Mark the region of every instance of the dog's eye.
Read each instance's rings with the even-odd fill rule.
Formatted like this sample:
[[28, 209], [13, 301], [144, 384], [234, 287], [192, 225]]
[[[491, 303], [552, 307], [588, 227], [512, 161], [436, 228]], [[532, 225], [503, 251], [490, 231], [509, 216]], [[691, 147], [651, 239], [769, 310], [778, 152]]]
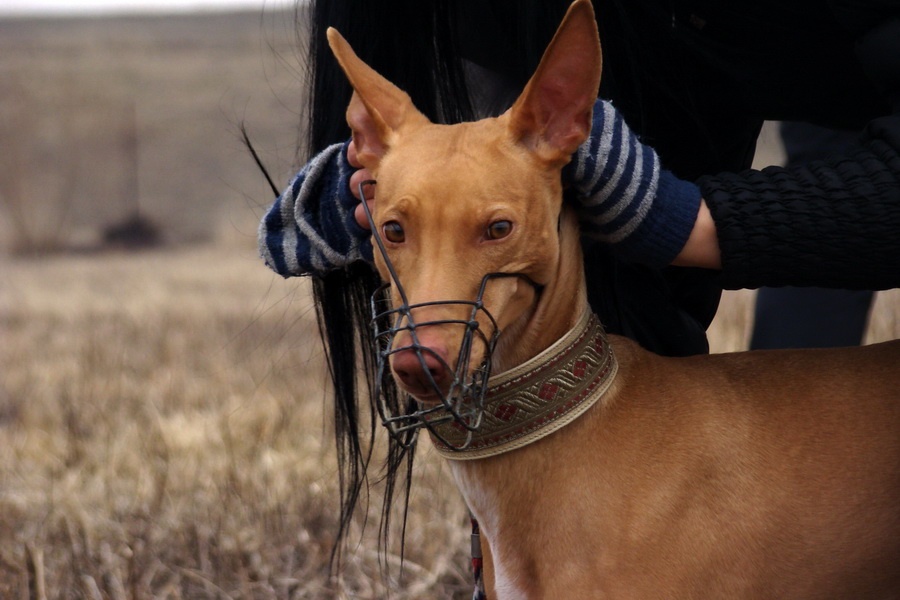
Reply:
[[385, 238], [390, 242], [399, 244], [405, 242], [405, 233], [400, 223], [396, 221], [387, 221], [382, 227], [382, 231]]
[[493, 222], [488, 226], [486, 234], [487, 239], [494, 240], [501, 239], [509, 235], [512, 230], [512, 222], [507, 220], [499, 220], [494, 222]]

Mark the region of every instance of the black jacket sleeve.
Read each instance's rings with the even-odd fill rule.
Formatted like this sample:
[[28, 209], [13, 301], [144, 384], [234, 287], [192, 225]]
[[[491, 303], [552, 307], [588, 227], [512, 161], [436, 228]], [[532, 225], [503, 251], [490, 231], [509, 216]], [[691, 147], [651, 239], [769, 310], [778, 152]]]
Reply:
[[864, 289], [886, 289], [900, 286], [900, 114], [872, 121], [867, 128], [860, 148], [850, 155], [791, 168], [770, 167], [763, 170], [706, 177], [698, 182], [716, 223], [723, 264], [721, 276], [723, 287], [731, 289], [788, 285]]

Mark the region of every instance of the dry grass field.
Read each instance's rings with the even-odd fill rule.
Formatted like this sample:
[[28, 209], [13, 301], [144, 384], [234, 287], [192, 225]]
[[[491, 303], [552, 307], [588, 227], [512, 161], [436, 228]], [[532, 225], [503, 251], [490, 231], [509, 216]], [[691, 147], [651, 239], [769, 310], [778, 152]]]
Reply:
[[92, 246], [101, 241], [103, 231], [137, 214], [158, 226], [168, 243], [201, 242], [255, 234], [255, 213], [272, 194], [239, 139], [239, 124], [244, 121], [278, 184], [283, 185], [299, 163], [296, 155], [300, 118], [305, 100], [294, 14], [281, 12], [72, 19], [0, 19], [0, 247], [52, 249]]
[[[269, 196], [236, 140], [234, 123], [244, 116], [282, 181], [294, 165], [300, 91], [287, 15], [271, 21], [252, 14], [199, 18], [0, 24], [0, 101], [3, 142], [0, 274], [0, 599], [385, 598], [387, 594], [375, 545], [380, 493], [374, 480], [369, 511], [358, 515], [341, 576], [329, 578], [327, 561], [336, 525], [337, 475], [331, 440], [324, 367], [306, 280], [282, 280], [265, 269], [255, 255], [255, 221]], [[399, 549], [394, 545], [383, 560], [390, 569], [392, 599], [469, 598], [467, 517], [451, 480], [425, 442], [422, 446], [412, 492], [404, 571], [399, 582]], [[132, 252], [102, 246], [102, 230], [136, 208], [160, 227], [166, 245]], [[744, 348], [753, 292], [728, 293], [710, 335], [714, 352]], [[900, 295], [882, 294], [873, 313], [868, 342], [900, 337]], [[15, 254], [24, 240], [41, 253]], [[128, 157], [136, 146], [137, 166]], [[10, 147], [21, 151], [12, 162]]]
[[[335, 462], [331, 447], [321, 357], [305, 281], [285, 282], [265, 271], [250, 248], [212, 246], [186, 250], [0, 261], [3, 340], [0, 354], [0, 598], [37, 598], [29, 593], [40, 581], [51, 598], [383, 598], [373, 528], [362, 543], [350, 547], [343, 583], [328, 581], [327, 567], [337, 499]], [[397, 598], [426, 598], [461, 590], [466, 578], [464, 514], [454, 490], [434, 461], [423, 461], [417, 482], [405, 570], [409, 586]], [[376, 523], [377, 501], [369, 521]]]

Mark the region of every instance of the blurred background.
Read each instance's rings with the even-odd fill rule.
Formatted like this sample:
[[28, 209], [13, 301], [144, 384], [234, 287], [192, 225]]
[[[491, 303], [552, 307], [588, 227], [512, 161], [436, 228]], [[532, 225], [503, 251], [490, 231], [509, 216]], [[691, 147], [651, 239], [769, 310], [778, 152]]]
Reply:
[[468, 596], [466, 513], [448, 477], [426, 450], [417, 470], [403, 578], [400, 582], [398, 532], [381, 560], [377, 551], [378, 483], [373, 475], [373, 501], [362, 509], [340, 576], [329, 571], [339, 497], [325, 371], [306, 279], [283, 280], [264, 267], [256, 252], [256, 226], [274, 195], [240, 139], [243, 124], [279, 188], [297, 171], [306, 92], [304, 84], [305, 8], [288, 2], [256, 1], [107, 3], [100, 0], [5, 0], [0, 7], [0, 599], [286, 598], [384, 598], [389, 584], [396, 599]]
[[178, 10], [164, 2], [148, 13], [139, 5], [114, 6], [119, 12], [102, 13], [102, 3], [76, 2], [48, 4], [42, 12], [23, 13], [26, 3], [6, 5], [0, 19], [0, 138], [4, 147], [0, 161], [0, 244], [17, 253], [98, 249], [106, 245], [177, 244], [243, 239], [252, 242], [259, 210], [272, 198], [263, 178], [239, 140], [239, 124], [245, 123], [280, 186], [297, 164], [296, 149], [304, 98], [296, 18], [303, 19], [303, 9], [257, 3], [255, 10], [245, 2], [241, 12], [226, 2], [200, 10], [196, 2]]

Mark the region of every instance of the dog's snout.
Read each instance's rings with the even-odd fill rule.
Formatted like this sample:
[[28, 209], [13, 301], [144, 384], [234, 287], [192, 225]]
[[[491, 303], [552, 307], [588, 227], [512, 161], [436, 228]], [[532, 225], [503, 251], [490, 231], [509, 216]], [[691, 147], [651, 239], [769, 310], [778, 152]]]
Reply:
[[405, 388], [415, 395], [427, 396], [439, 394], [444, 390], [452, 377], [447, 365], [446, 349], [439, 347], [425, 347], [420, 349], [408, 348], [400, 350], [393, 354], [391, 363], [393, 372]]

